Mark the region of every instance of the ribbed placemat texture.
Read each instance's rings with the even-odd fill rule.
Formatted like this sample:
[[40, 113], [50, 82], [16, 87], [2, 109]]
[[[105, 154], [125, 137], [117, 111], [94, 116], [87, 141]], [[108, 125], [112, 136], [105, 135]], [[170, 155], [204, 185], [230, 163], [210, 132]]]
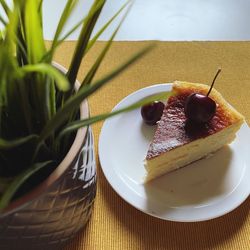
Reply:
[[[109, 111], [121, 100], [126, 96], [136, 90], [149, 85], [177, 80], [183, 80], [210, 84], [218, 67], [223, 68], [215, 86], [232, 105], [246, 117], [246, 121], [250, 125], [250, 42], [114, 42], [111, 49], [97, 74], [97, 79], [109, 72], [113, 68], [117, 66], [132, 54], [150, 44], [154, 43], [156, 47], [142, 59], [116, 78], [107, 86], [93, 96], [89, 100], [92, 115]], [[103, 123], [99, 123], [93, 126], [94, 131], [98, 176], [98, 189], [93, 216], [86, 227], [64, 250], [115, 250], [119, 249], [126, 250], [141, 249], [145, 250], [164, 249], [250, 249], [250, 197], [235, 210], [219, 218], [204, 222], [190, 223], [181, 223], [165, 221], [151, 217], [135, 209], [119, 197], [112, 189], [102, 173], [98, 159], [98, 137]], [[69, 65], [75, 42], [65, 42], [60, 48], [56, 56], [56, 61], [66, 67]], [[104, 46], [104, 42], [99, 42], [86, 57], [78, 77], [80, 81], [84, 75]]]

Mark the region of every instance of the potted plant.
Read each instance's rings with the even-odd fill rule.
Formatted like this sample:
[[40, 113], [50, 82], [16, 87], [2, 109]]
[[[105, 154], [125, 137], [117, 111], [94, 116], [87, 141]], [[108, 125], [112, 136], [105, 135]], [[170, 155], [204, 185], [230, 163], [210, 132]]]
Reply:
[[[0, 5], [5, 13], [0, 18], [2, 27], [0, 35], [0, 202], [0, 249], [6, 249], [10, 248], [39, 249], [60, 247], [80, 230], [88, 220], [91, 212], [96, 190], [95, 158], [93, 152], [93, 140], [90, 125], [114, 115], [140, 106], [154, 98], [149, 98], [117, 111], [92, 117], [90, 116], [86, 99], [148, 51], [150, 47], [140, 51], [101, 79], [93, 80], [96, 73], [103, 59], [110, 47], [113, 39], [119, 28], [120, 23], [81, 82], [77, 83], [77, 75], [80, 65], [86, 54], [117, 15], [122, 12], [126, 4], [94, 35], [93, 30], [106, 0], [95, 0], [86, 16], [70, 30], [65, 33], [64, 27], [78, 1], [74, 0], [68, 0], [62, 13], [52, 42], [46, 47], [43, 37], [42, 16], [42, 0], [14, 0], [11, 8], [6, 1], [1, 0]], [[68, 70], [53, 62], [53, 57], [56, 50], [65, 39], [79, 27], [80, 33]]]

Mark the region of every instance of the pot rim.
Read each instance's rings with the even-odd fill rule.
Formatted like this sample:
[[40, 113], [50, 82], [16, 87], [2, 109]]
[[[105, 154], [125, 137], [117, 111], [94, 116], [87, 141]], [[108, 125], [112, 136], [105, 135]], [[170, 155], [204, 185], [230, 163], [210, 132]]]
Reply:
[[[30, 191], [10, 203], [0, 214], [0, 218], [8, 215], [15, 212], [23, 207], [27, 205], [34, 200], [42, 196], [48, 188], [58, 180], [68, 168], [73, 160], [74, 160], [77, 154], [80, 150], [85, 139], [87, 134], [88, 127], [84, 127], [79, 129], [78, 129], [74, 140], [68, 152], [64, 158], [55, 170], [42, 182]], [[80, 118], [85, 119], [89, 117], [89, 107], [86, 99], [80, 104]], [[64, 73], [68, 72], [63, 66], [53, 61], [54, 66]], [[80, 84], [77, 79], [75, 84], [76, 90], [79, 88]]]

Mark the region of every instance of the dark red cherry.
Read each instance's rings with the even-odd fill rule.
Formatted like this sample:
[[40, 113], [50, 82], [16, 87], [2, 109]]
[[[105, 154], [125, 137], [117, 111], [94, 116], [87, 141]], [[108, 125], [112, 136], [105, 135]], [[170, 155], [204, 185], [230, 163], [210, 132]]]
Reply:
[[210, 93], [214, 85], [215, 81], [217, 77], [221, 71], [221, 69], [219, 68], [213, 80], [209, 90], [207, 94], [205, 95], [200, 94], [196, 93], [190, 94], [187, 98], [184, 108], [184, 110], [185, 114], [189, 121], [193, 121], [197, 123], [205, 123], [209, 121], [215, 115], [216, 109], [216, 103], [209, 96]]
[[186, 117], [190, 120], [199, 123], [204, 123], [209, 121], [215, 115], [216, 109], [216, 103], [209, 97], [205, 95], [194, 93], [190, 95], [189, 95], [186, 101], [184, 109]]
[[154, 101], [154, 102], [144, 105], [141, 109], [141, 115], [145, 123], [149, 125], [155, 125], [160, 119], [162, 115], [163, 111], [165, 105], [162, 102], [158, 101]]

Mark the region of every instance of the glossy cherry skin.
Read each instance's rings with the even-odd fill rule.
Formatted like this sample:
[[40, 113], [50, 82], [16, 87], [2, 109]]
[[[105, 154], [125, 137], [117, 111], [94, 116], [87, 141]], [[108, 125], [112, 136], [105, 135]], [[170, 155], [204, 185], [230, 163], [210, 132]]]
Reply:
[[154, 101], [154, 102], [144, 105], [141, 109], [141, 115], [145, 123], [152, 126], [153, 125], [155, 125], [161, 118], [163, 111], [165, 105], [162, 102], [158, 101]]
[[195, 122], [199, 123], [203, 123], [207, 122], [212, 119], [212, 118], [215, 114], [216, 110], [216, 103], [209, 97], [205, 95], [194, 93], [190, 95], [187, 98], [184, 109], [185, 114], [188, 119]]

